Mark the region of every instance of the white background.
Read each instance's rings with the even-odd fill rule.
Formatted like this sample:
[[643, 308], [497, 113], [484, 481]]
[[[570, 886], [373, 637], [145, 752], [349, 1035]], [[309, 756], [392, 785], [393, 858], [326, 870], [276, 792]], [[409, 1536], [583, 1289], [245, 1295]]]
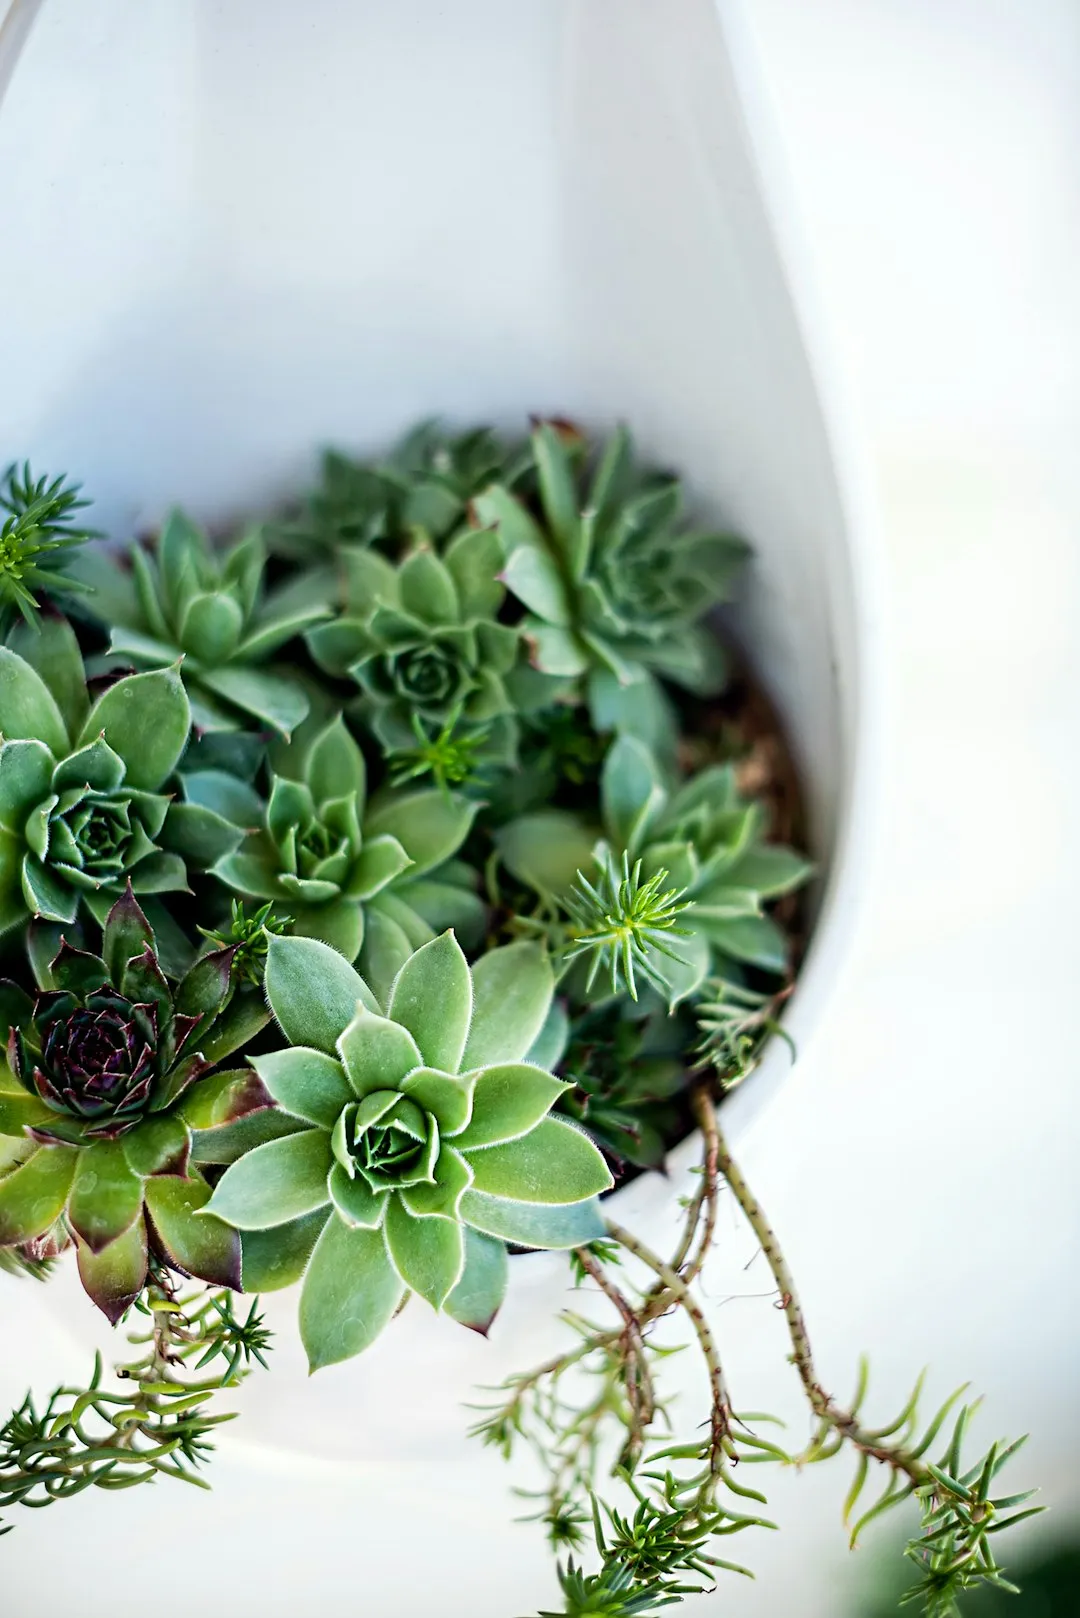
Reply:
[[[987, 1395], [986, 1435], [1033, 1431], [1018, 1479], [1042, 1481], [1060, 1522], [1079, 1507], [1071, 1458], [1080, 1435], [1076, 1369], [1078, 1197], [1077, 917], [1080, 913], [1080, 689], [1078, 519], [1080, 16], [1073, 0], [747, 0], [825, 307], [872, 453], [885, 535], [889, 694], [884, 821], [874, 890], [856, 963], [814, 1052], [751, 1138], [745, 1159], [799, 1274], [826, 1381], [844, 1389], [860, 1348], [870, 1351], [885, 1412], [928, 1359], [935, 1390], [968, 1378]], [[1, 1618], [48, 1618], [67, 1610], [145, 1614], [155, 1591], [125, 1579], [125, 1545], [159, 1540], [163, 1566], [207, 1554], [217, 1570], [206, 1610], [267, 1617], [310, 1612], [328, 1584], [312, 1570], [334, 1568], [328, 1611], [363, 1612], [365, 1560], [400, 1562], [403, 1599], [390, 1618], [453, 1610], [502, 1618], [534, 1610], [544, 1594], [544, 1556], [531, 1529], [503, 1532], [506, 1479], [491, 1456], [457, 1476], [433, 1471], [412, 1515], [405, 1475], [359, 1463], [282, 1474], [267, 1509], [267, 1457], [247, 1454], [239, 1428], [215, 1464], [215, 1494], [94, 1496], [22, 1523], [0, 1552]], [[759, 1572], [756, 1585], [727, 1585], [695, 1610], [837, 1618], [852, 1577], [837, 1516], [847, 1480], [833, 1471], [791, 1480], [775, 1493], [783, 1534], [739, 1547]], [[785, 1406], [782, 1341], [765, 1303], [720, 1300], [761, 1287], [726, 1223], [729, 1270], [709, 1283], [718, 1322], [732, 1325], [731, 1374], [747, 1403]], [[104, 1541], [115, 1548], [115, 1594], [85, 1590], [78, 1548]], [[25, 1380], [26, 1364], [0, 1366], [0, 1392], [14, 1394]], [[47, 1564], [50, 1608], [30, 1580]], [[41, 1337], [41, 1375], [54, 1348]]]

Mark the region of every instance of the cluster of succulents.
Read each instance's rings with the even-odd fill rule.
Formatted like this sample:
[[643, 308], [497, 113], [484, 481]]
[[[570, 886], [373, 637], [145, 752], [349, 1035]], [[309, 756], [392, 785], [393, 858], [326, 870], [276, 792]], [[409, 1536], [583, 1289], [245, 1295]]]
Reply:
[[755, 1000], [781, 991], [797, 963], [775, 902], [807, 881], [807, 859], [771, 840], [767, 809], [741, 793], [737, 759], [720, 757], [687, 776], [680, 745], [726, 677], [709, 610], [729, 595], [746, 546], [692, 519], [678, 480], [641, 465], [623, 429], [596, 452], [569, 423], [545, 420], [515, 443], [484, 429], [451, 436], [426, 423], [379, 462], [326, 455], [320, 484], [295, 511], [215, 541], [180, 511], [123, 553], [75, 544], [73, 491], [25, 475], [9, 480], [0, 562], [5, 618], [0, 656], [0, 1008], [7, 1044], [0, 1066], [0, 1264], [31, 1269], [72, 1248], [87, 1293], [115, 1321], [153, 1279], [173, 1271], [251, 1292], [299, 1283], [300, 1330], [313, 1368], [359, 1353], [412, 1293], [474, 1329], [488, 1330], [507, 1286], [507, 1247], [576, 1248], [603, 1234], [598, 1198], [631, 1169], [656, 1166], [688, 1120], [683, 1098], [703, 1047], [697, 1011], [730, 990]]

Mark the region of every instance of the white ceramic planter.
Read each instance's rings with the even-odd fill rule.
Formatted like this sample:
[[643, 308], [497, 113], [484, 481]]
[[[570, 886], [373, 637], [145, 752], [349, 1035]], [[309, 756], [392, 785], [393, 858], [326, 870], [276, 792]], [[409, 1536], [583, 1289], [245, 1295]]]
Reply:
[[[864, 877], [876, 691], [864, 516], [743, 29], [728, 0], [303, 0], [14, 0], [0, 41], [0, 217], [19, 226], [0, 257], [0, 453], [79, 475], [114, 535], [154, 519], [176, 498], [206, 519], [260, 506], [305, 478], [323, 441], [372, 448], [424, 413], [518, 425], [528, 411], [558, 411], [600, 426], [626, 417], [649, 451], [685, 471], [700, 501], [748, 536], [757, 554], [738, 626], [788, 721], [804, 769], [822, 878], [816, 933], [786, 1023], [803, 1050], [839, 971]], [[284, 1327], [275, 1376], [250, 1392], [240, 1442], [425, 1468], [458, 1457], [461, 1396], [541, 1352], [566, 1269], [543, 1256], [516, 1262], [511, 1299], [490, 1346], [413, 1305], [368, 1357], [305, 1382], [285, 1298], [271, 1308]], [[4, 1319], [23, 1308], [29, 1337], [47, 1310], [83, 1343], [96, 1329], [68, 1277], [29, 1302], [0, 1276]], [[620, 1194], [621, 1217], [646, 1229], [670, 1218], [678, 1185], [650, 1175]], [[725, 1114], [737, 1134], [791, 1067], [777, 1047]]]

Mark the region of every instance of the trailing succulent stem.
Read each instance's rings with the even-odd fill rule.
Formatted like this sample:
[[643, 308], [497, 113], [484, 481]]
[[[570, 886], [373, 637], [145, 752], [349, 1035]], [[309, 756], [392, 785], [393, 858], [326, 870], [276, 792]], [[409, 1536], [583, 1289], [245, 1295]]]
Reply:
[[[100, 1353], [86, 1387], [59, 1386], [39, 1410], [31, 1392], [0, 1428], [0, 1507], [48, 1505], [94, 1487], [116, 1491], [166, 1477], [208, 1488], [200, 1473], [212, 1453], [215, 1429], [234, 1415], [211, 1411], [215, 1394], [236, 1387], [255, 1363], [265, 1367], [270, 1334], [263, 1328], [256, 1299], [239, 1315], [227, 1290], [180, 1295], [170, 1276], [158, 1271], [134, 1307], [143, 1327], [128, 1334], [137, 1356], [115, 1367], [113, 1380], [106, 1377]], [[0, 1535], [14, 1525], [0, 1524]]]
[[[543, 1521], [554, 1549], [571, 1553], [559, 1574], [565, 1605], [559, 1618], [595, 1613], [633, 1618], [712, 1587], [720, 1570], [748, 1573], [749, 1569], [717, 1554], [725, 1539], [749, 1529], [775, 1526], [759, 1513], [767, 1497], [743, 1480], [744, 1468], [757, 1462], [799, 1467], [847, 1452], [855, 1458], [856, 1472], [843, 1507], [853, 1546], [867, 1524], [914, 1495], [921, 1510], [921, 1528], [906, 1550], [921, 1574], [909, 1596], [932, 1618], [957, 1613], [957, 1596], [981, 1583], [1012, 1590], [995, 1557], [993, 1536], [1041, 1509], [1027, 1506], [1031, 1491], [1001, 1496], [994, 1480], [1022, 1443], [996, 1444], [974, 1464], [965, 1454], [965, 1435], [974, 1406], [962, 1404], [963, 1388], [946, 1400], [927, 1424], [919, 1421], [921, 1380], [895, 1421], [871, 1428], [860, 1415], [868, 1384], [864, 1363], [855, 1400], [845, 1407], [825, 1390], [813, 1358], [803, 1310], [779, 1242], [728, 1147], [706, 1086], [700, 1084], [692, 1097], [703, 1140], [701, 1176], [673, 1256], [666, 1260], [620, 1223], [606, 1219], [606, 1238], [572, 1254], [579, 1279], [590, 1279], [615, 1312], [615, 1324], [602, 1326], [576, 1313], [565, 1317], [577, 1340], [569, 1349], [508, 1382], [473, 1431], [509, 1458], [519, 1440], [532, 1449], [548, 1476], [535, 1516]], [[772, 1417], [739, 1411], [728, 1386], [716, 1333], [693, 1289], [711, 1247], [719, 1195], [726, 1188], [758, 1239], [778, 1292], [791, 1340], [791, 1357], [815, 1423], [809, 1445], [793, 1454], [760, 1430], [777, 1424]], [[673, 1351], [654, 1342], [649, 1328], [668, 1314], [681, 1314], [700, 1355], [708, 1389], [708, 1418], [699, 1434], [677, 1442], [662, 1379], [663, 1359]], [[627, 1256], [652, 1278], [644, 1289], [630, 1285], [622, 1275]], [[883, 1482], [876, 1503], [858, 1514], [859, 1498], [876, 1473]], [[591, 1539], [599, 1571], [587, 1575], [575, 1561]], [[943, 1433], [944, 1448], [935, 1461], [929, 1456]]]

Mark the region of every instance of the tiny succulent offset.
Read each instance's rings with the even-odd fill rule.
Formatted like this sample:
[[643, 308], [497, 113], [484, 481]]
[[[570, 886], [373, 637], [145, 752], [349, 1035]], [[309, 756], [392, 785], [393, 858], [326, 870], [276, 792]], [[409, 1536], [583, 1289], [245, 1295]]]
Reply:
[[[215, 539], [180, 511], [118, 553], [78, 521], [85, 503], [64, 479], [8, 472], [0, 499], [0, 1289], [73, 1262], [89, 1299], [140, 1348], [109, 1384], [99, 1360], [86, 1385], [27, 1399], [0, 1428], [0, 1511], [168, 1476], [197, 1481], [219, 1422], [211, 1401], [264, 1359], [270, 1341], [254, 1294], [295, 1287], [299, 1334], [313, 1372], [366, 1352], [410, 1297], [481, 1335], [495, 1330], [519, 1248], [558, 1251], [605, 1318], [573, 1312], [574, 1346], [500, 1389], [475, 1430], [504, 1453], [530, 1445], [546, 1479], [537, 1513], [559, 1555], [563, 1614], [645, 1615], [710, 1586], [725, 1568], [722, 1537], [759, 1524], [742, 1461], [804, 1464], [847, 1449], [858, 1464], [848, 1513], [873, 1475], [886, 1491], [853, 1528], [911, 1495], [921, 1506], [918, 1598], [938, 1618], [975, 1582], [1004, 1583], [988, 1535], [1031, 1512], [993, 1482], [1012, 1445], [969, 1464], [963, 1407], [937, 1462], [928, 1455], [954, 1400], [920, 1431], [914, 1397], [895, 1424], [876, 1428], [824, 1392], [784, 1254], [727, 1148], [716, 1106], [778, 1032], [799, 964], [812, 862], [799, 846], [800, 807], [790, 771], [763, 780], [730, 718], [754, 687], [706, 620], [731, 594], [748, 547], [699, 513], [677, 478], [642, 461], [623, 427], [595, 448], [571, 422], [548, 419], [518, 439], [424, 422], [377, 460], [327, 450], [316, 489], [285, 511]], [[815, 1426], [809, 1449], [791, 1456], [731, 1404], [711, 1319], [692, 1291], [711, 1248], [721, 1187], [750, 1224], [771, 1273]], [[671, 1262], [618, 1222], [606, 1194], [698, 1131], [701, 1167]], [[705, 1363], [708, 1407], [675, 1433], [651, 1324], [679, 1312]]]

